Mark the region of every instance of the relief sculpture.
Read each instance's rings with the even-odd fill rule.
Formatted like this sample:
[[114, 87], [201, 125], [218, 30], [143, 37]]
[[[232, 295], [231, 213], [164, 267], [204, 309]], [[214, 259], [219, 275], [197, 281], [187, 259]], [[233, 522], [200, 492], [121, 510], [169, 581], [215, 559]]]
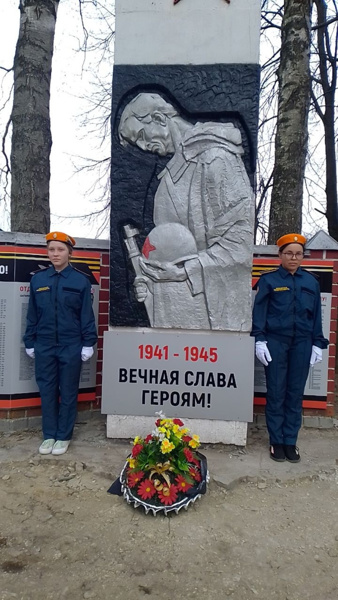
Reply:
[[243, 152], [240, 130], [232, 123], [204, 122], [191, 123], [181, 117], [177, 110], [160, 95], [155, 93], [140, 93], [123, 108], [118, 130], [121, 146], [136, 145], [143, 151], [170, 157], [159, 177], [159, 183], [154, 199], [153, 227], [145, 241], [141, 254], [135, 242], [136, 231], [129, 227], [125, 227], [126, 242], [136, 275], [134, 283], [137, 300], [145, 303], [151, 327], [160, 327], [241, 331], [249, 331], [251, 326], [251, 274], [253, 231], [253, 193], [242, 158]]

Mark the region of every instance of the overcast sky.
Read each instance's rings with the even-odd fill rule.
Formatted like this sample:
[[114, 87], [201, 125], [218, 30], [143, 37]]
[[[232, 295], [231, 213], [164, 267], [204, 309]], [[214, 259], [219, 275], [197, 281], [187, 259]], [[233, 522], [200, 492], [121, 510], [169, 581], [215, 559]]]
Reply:
[[[82, 215], [96, 209], [88, 190], [93, 182], [92, 177], [83, 172], [79, 175], [74, 175], [74, 164], [83, 164], [79, 156], [103, 159], [109, 152], [109, 143], [108, 139], [101, 148], [98, 141], [90, 131], [91, 127], [81, 128], [79, 116], [90, 106], [84, 98], [92, 95], [94, 82], [98, 70], [96, 64], [93, 75], [91, 67], [94, 63], [94, 59], [89, 52], [86, 58], [78, 50], [83, 40], [83, 34], [77, 0], [60, 0], [57, 19], [52, 73], [51, 110], [52, 133], [53, 143], [51, 157], [51, 229], [59, 228], [68, 232], [75, 237], [96, 237], [99, 224], [76, 219], [62, 219], [62, 215]], [[0, 2], [0, 65], [8, 68], [12, 66], [19, 27], [20, 14], [18, 8], [18, 0], [8, 0]], [[93, 7], [86, 15], [86, 26], [97, 31], [103, 28], [97, 17], [97, 10]], [[0, 208], [0, 227], [9, 231], [8, 213], [2, 204]], [[3, 106], [11, 79], [11, 75], [7, 75], [0, 91], [0, 105]], [[99, 70], [110, 80], [113, 66], [103, 62]], [[10, 108], [9, 104], [6, 111], [0, 113], [0, 126], [3, 131], [3, 123], [7, 121]], [[108, 238], [108, 233], [106, 229], [99, 237]]]
[[[79, 116], [90, 106], [85, 98], [94, 96], [96, 75], [105, 77], [107, 88], [110, 88], [113, 68], [112, 59], [102, 61], [98, 67], [94, 54], [88, 53], [85, 59], [79, 48], [83, 41], [83, 33], [77, 0], [60, 0], [57, 20], [52, 74], [51, 107], [52, 132], [53, 142], [51, 157], [51, 229], [59, 228], [68, 232], [75, 237], [96, 237], [100, 224], [99, 220], [91, 221], [79, 219], [61, 218], [67, 215], [83, 215], [91, 212], [98, 207], [92, 201], [100, 192], [88, 192], [97, 177], [83, 171], [74, 175], [75, 167], [84, 164], [79, 157], [102, 159], [110, 154], [110, 145], [108, 137], [101, 146], [101, 135], [94, 136], [95, 126], [87, 125], [81, 128]], [[317, 125], [318, 133], [312, 137], [312, 146], [309, 150], [316, 158], [317, 172], [308, 173], [314, 184], [314, 193], [304, 196], [303, 225], [304, 234], [310, 237], [320, 228], [326, 228], [326, 219], [313, 209], [317, 205], [322, 211], [325, 206], [325, 191], [316, 185], [319, 180], [318, 173], [323, 173], [325, 168], [324, 161], [323, 145], [317, 146], [315, 141], [322, 138], [322, 126]], [[18, 8], [18, 0], [0, 0], [0, 65], [6, 67], [12, 65], [18, 33], [20, 14]], [[99, 5], [86, 4], [85, 23], [88, 30], [98, 32], [103, 30], [105, 26], [99, 18]], [[9, 230], [8, 211], [2, 202], [0, 206], [0, 227], [5, 230]], [[0, 107], [3, 106], [11, 79], [10, 73], [0, 88]], [[0, 132], [2, 132], [12, 106], [8, 104], [5, 110], [0, 111]], [[109, 235], [108, 227], [98, 235], [106, 239]], [[264, 61], [264, 47], [261, 46], [261, 56]], [[113, 2], [103, 2], [110, 7]], [[3, 71], [0, 71], [0, 79], [3, 79]], [[0, 155], [0, 165], [3, 165], [3, 159]], [[10, 153], [9, 143], [6, 151]], [[269, 45], [267, 51], [272, 52]]]

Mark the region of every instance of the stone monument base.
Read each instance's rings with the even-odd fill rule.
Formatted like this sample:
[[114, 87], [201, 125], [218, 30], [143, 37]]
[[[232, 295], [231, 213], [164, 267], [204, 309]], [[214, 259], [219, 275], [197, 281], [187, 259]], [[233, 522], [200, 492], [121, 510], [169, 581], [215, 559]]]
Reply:
[[[192, 433], [199, 435], [201, 443], [216, 443], [231, 444], [239, 446], [245, 446], [247, 439], [247, 422], [183, 418], [184, 424], [189, 428]], [[154, 428], [154, 423], [156, 419], [154, 417], [140, 416], [114, 415], [107, 415], [107, 438], [126, 439], [133, 438], [137, 435], [143, 437], [150, 433]]]

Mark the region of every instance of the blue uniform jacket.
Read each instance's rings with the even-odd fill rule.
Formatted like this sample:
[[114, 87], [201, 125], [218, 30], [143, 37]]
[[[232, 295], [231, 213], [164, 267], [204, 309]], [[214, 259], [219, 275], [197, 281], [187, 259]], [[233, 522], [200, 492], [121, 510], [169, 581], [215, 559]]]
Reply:
[[31, 280], [26, 332], [23, 338], [26, 348], [33, 348], [35, 341], [49, 345], [67, 345], [71, 343], [77, 343], [90, 347], [96, 343], [97, 337], [95, 321], [91, 299], [91, 284], [86, 276], [69, 265], [59, 273], [52, 267], [34, 274]]
[[300, 268], [293, 275], [281, 266], [276, 271], [263, 274], [260, 278], [253, 311], [253, 326], [251, 335], [255, 337], [256, 341], [266, 341], [267, 335], [281, 340], [300, 339], [308, 339], [319, 348], [326, 348], [329, 342], [323, 335], [321, 317], [321, 304], [319, 284], [313, 275]]

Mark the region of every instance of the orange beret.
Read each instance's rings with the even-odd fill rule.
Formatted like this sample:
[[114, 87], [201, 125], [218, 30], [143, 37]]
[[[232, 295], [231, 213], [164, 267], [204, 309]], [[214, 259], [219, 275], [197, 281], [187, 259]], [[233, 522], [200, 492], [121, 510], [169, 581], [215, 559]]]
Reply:
[[276, 243], [279, 248], [287, 244], [296, 243], [298, 243], [304, 246], [307, 240], [306, 239], [303, 235], [295, 233], [291, 233], [283, 236], [278, 239]]
[[75, 239], [62, 232], [56, 231], [48, 233], [45, 237], [47, 242], [54, 241], [59, 241], [67, 244], [71, 246], [71, 247], [75, 246]]

